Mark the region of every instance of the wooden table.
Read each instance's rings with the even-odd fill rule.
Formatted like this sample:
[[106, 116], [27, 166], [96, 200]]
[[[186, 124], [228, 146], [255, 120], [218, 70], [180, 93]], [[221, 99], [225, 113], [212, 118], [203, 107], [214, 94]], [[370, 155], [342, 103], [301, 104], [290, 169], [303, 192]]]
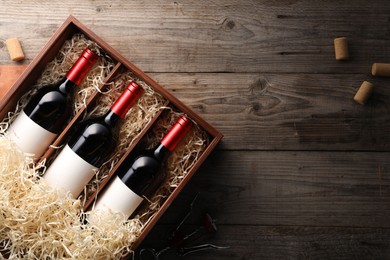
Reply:
[[[198, 226], [200, 213], [207, 212], [216, 219], [219, 230], [216, 235], [199, 242], [231, 247], [223, 250], [198, 252], [188, 255], [185, 259], [384, 259], [390, 257], [390, 79], [370, 76], [372, 62], [390, 62], [390, 2], [373, 0], [339, 1], [280, 0], [276, 1], [202, 1], [107, 1], [103, 0], [75, 1], [18, 1], [2, 0], [0, 4], [0, 40], [16, 36], [21, 40], [27, 59], [24, 63], [30, 62], [69, 14], [73, 14], [115, 48], [200, 114], [224, 134], [223, 141], [161, 220], [142, 246], [160, 248], [164, 246], [169, 232], [186, 212], [193, 197], [201, 191], [196, 203], [194, 217], [188, 221], [188, 229]], [[367, 105], [358, 105], [351, 99], [364, 79], [375, 83], [375, 90]], [[351, 58], [347, 61], [335, 61], [333, 39], [338, 36], [348, 36]], [[6, 50], [4, 46], [0, 50], [0, 65], [12, 65]], [[162, 259], [176, 259], [174, 249]]]

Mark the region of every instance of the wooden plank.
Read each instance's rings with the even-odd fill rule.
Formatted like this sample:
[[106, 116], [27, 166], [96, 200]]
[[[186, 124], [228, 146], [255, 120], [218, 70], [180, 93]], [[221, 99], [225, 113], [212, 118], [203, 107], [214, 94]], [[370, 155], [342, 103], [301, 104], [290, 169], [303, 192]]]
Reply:
[[[195, 245], [205, 243], [210, 243], [221, 246], [228, 246], [231, 248], [220, 250], [210, 250], [192, 253], [184, 258], [190, 260], [201, 259], [215, 260], [236, 259], [387, 259], [390, 254], [390, 229], [356, 228], [303, 227], [299, 226], [276, 227], [268, 226], [222, 225], [215, 236], [205, 238], [192, 244]], [[141, 248], [161, 248], [166, 242], [168, 233], [172, 226], [158, 225], [150, 234], [145, 241]], [[161, 255], [161, 259], [183, 259], [177, 255], [176, 251], [172, 249]], [[188, 230], [194, 229], [196, 226], [187, 227]]]
[[16, 80], [25, 69], [27, 65], [0, 65], [0, 100], [2, 99], [11, 87]]
[[[190, 74], [176, 73], [151, 73], [151, 77], [155, 79], [186, 104], [191, 107], [224, 134], [224, 139], [220, 149], [237, 150], [367, 150], [389, 151], [390, 135], [390, 105], [387, 101], [390, 95], [389, 80], [384, 78], [369, 78], [363, 74], [336, 75], [324, 74], [273, 74], [229, 73]], [[362, 106], [355, 103], [352, 98], [364, 80], [369, 80], [376, 86], [374, 93], [366, 106]]]
[[[74, 15], [143, 70], [151, 72], [290, 72], [319, 73], [369, 73], [372, 62], [390, 62], [390, 50], [388, 46], [388, 17], [390, 7], [385, 0], [372, 1], [358, 0], [352, 4], [342, 1], [327, 2], [298, 0], [264, 1], [199, 1], [173, 2], [149, 1], [147, 5], [143, 2], [129, 1], [108, 2], [104, 0], [88, 1], [47, 1], [44, 5], [33, 1], [28, 1], [22, 5], [15, 1], [5, 0], [0, 2], [0, 29], [7, 32], [2, 33], [2, 37], [19, 36], [28, 59], [32, 59], [70, 13]], [[339, 62], [334, 60], [333, 38], [341, 35], [350, 38], [351, 61]], [[0, 55], [0, 63], [10, 63], [5, 52]]]
[[[21, 41], [29, 63], [70, 13], [74, 15], [124, 55], [200, 114], [225, 134], [224, 143], [211, 156], [146, 240], [149, 246], [163, 246], [169, 229], [185, 213], [192, 198], [198, 191], [202, 192], [196, 213], [208, 211], [217, 219], [219, 231], [215, 239], [205, 241], [230, 246], [229, 250], [199, 253], [185, 259], [387, 259], [389, 255], [390, 181], [387, 173], [389, 168], [389, 96], [388, 79], [371, 78], [370, 69], [372, 62], [390, 62], [388, 1], [334, 1], [330, 2], [301, 0], [259, 1], [184, 1], [164, 2], [152, 0], [147, 3], [134, 1], [48, 1], [42, 2], [26, 1], [21, 4], [15, 1], [5, 0], [0, 2], [0, 40], [17, 36]], [[363, 80], [373, 81], [376, 87], [374, 95], [367, 106], [359, 106], [352, 101], [352, 97]], [[334, 60], [333, 39], [337, 36], [347, 36], [350, 41], [351, 60], [339, 63]], [[0, 64], [12, 65], [5, 48], [0, 46]], [[166, 259], [179, 259], [171, 251]], [[196, 217], [189, 222], [196, 223]]]
[[225, 138], [219, 149], [238, 150], [248, 149], [255, 150], [364, 150], [389, 151], [390, 136], [389, 105], [386, 101], [390, 94], [387, 79], [369, 79], [377, 86], [369, 103], [365, 106], [358, 105], [352, 99], [362, 81], [366, 79], [366, 75], [292, 74], [208, 73], [150, 73], [150, 76], [172, 92], [177, 97], [192, 108], [224, 134]]
[[194, 211], [199, 213], [207, 211], [218, 219], [218, 223], [236, 225], [282, 225], [350, 227], [390, 227], [390, 178], [388, 174], [390, 167], [390, 153], [378, 152], [288, 152], [263, 151], [215, 151], [191, 181], [189, 185], [166, 213], [160, 223], [172, 224], [185, 214], [193, 197], [199, 191], [201, 195]]

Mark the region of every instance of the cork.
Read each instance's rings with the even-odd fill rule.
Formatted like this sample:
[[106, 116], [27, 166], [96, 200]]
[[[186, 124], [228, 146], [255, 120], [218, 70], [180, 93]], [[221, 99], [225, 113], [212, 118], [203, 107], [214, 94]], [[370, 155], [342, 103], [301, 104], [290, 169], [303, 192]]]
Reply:
[[347, 60], [349, 57], [349, 52], [347, 38], [345, 37], [338, 37], [340, 38], [335, 38], [334, 40], [335, 56], [336, 60]]
[[359, 104], [364, 105], [370, 96], [372, 92], [374, 85], [367, 81], [364, 81], [357, 92], [354, 97], [354, 101], [358, 103]]
[[390, 77], [390, 63], [373, 63], [372, 68], [372, 75], [375, 76], [379, 76]]
[[20, 43], [18, 39], [16, 38], [10, 38], [5, 41], [7, 47], [11, 60], [15, 61], [19, 61], [24, 60], [25, 57]]

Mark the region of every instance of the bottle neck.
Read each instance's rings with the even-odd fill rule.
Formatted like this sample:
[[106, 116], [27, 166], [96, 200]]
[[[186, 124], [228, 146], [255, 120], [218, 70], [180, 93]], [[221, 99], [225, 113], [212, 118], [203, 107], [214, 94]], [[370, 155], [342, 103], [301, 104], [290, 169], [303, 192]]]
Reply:
[[153, 153], [154, 155], [154, 156], [158, 161], [163, 162], [167, 160], [172, 153], [170, 150], [161, 143], [154, 149]]
[[133, 106], [140, 96], [142, 94], [143, 90], [139, 85], [134, 82], [131, 82], [125, 89], [121, 95], [112, 106], [110, 110], [114, 112], [115, 114], [121, 118], [124, 118], [131, 107]]
[[65, 77], [76, 85], [79, 85], [86, 75], [96, 62], [98, 58], [98, 56], [93, 52], [87, 48], [88, 49], [85, 49], [81, 55], [68, 72]]
[[161, 144], [166, 147], [169, 151], [173, 152], [177, 146], [185, 136], [192, 127], [192, 123], [187, 117], [183, 116], [177, 120], [177, 121], [171, 128], [161, 141]]
[[128, 111], [135, 103], [142, 93], [142, 89], [139, 85], [134, 82], [131, 82], [126, 88], [124, 91], [111, 107], [109, 112], [105, 115], [104, 119], [105, 123], [114, 127], [125, 117]]
[[110, 126], [114, 128], [115, 127], [122, 121], [122, 118], [117, 115], [114, 111], [110, 110], [109, 110], [104, 117], [104, 120], [105, 124]]
[[74, 91], [75, 85], [76, 84], [65, 77], [64, 77], [60, 80], [59, 84], [59, 88], [58, 86], [59, 91], [66, 95], [69, 95], [73, 93]]

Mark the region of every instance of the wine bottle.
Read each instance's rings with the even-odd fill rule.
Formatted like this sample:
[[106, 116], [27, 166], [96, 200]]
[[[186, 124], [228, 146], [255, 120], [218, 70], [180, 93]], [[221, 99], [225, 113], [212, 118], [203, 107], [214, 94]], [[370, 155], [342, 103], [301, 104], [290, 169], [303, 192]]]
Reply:
[[[148, 195], [152, 192], [151, 188], [156, 189], [156, 180], [163, 181], [161, 177], [163, 165], [169, 156], [191, 128], [193, 124], [187, 117], [181, 116], [160, 142], [155, 149], [142, 151], [138, 156], [128, 156], [117, 170], [113, 179], [98, 197], [98, 199], [93, 210], [112, 210], [114, 212], [122, 212], [128, 219], [143, 201], [143, 196]], [[92, 211], [92, 221], [94, 216]]]
[[98, 55], [86, 48], [65, 76], [56, 83], [47, 85], [40, 88], [35, 95], [33, 95], [27, 104], [7, 130], [7, 134], [19, 147], [22, 151], [30, 155], [34, 158], [40, 158], [45, 151], [55, 138], [64, 128], [72, 113], [73, 99], [73, 95], [75, 87], [80, 84], [83, 79], [98, 59]]
[[43, 177], [49, 185], [65, 192], [69, 192], [76, 198], [87, 184], [95, 174], [98, 169], [108, 158], [117, 146], [120, 127], [120, 123], [128, 111], [142, 94], [143, 90], [137, 83], [131, 82], [105, 115], [97, 117], [90, 118], [80, 123], [61, 152], [49, 167]]

